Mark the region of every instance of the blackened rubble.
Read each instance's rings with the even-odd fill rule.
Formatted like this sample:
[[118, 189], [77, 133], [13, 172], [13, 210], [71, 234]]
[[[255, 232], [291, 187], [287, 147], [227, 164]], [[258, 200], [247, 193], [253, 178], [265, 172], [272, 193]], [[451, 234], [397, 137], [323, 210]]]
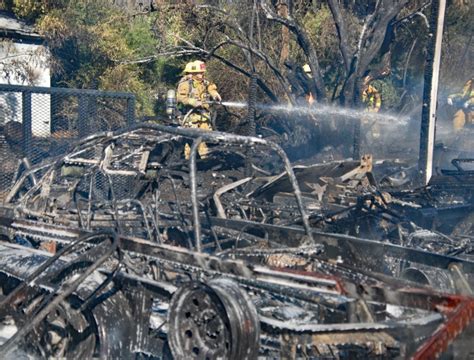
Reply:
[[[357, 358], [434, 357], [445, 351], [455, 356], [468, 354], [469, 325], [474, 315], [472, 240], [473, 177], [460, 171], [420, 189], [408, 191], [400, 174], [408, 170], [403, 163], [380, 164], [367, 155], [358, 160], [293, 167], [281, 147], [264, 139], [144, 124], [117, 133], [102, 133], [83, 139], [68, 155], [46, 161], [25, 171], [12, 187], [0, 214], [0, 285], [1, 353], [59, 357], [173, 357], [248, 359], [260, 356], [291, 358], [308, 357]], [[211, 147], [208, 159], [196, 159], [196, 147], [203, 140]], [[185, 143], [193, 143], [191, 160], [185, 161], [181, 152]], [[379, 168], [390, 169], [376, 177]]]

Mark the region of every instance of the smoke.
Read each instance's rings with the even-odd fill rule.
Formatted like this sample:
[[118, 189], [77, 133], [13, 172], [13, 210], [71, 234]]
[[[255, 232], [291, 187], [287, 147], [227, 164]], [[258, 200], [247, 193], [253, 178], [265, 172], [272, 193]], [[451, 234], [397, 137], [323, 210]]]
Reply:
[[[467, 126], [463, 129], [459, 131], [455, 131], [452, 123], [438, 121], [436, 128], [436, 143], [434, 164], [439, 174], [441, 169], [455, 170], [456, 168], [452, 163], [453, 159], [474, 159], [474, 130], [472, 126]], [[464, 162], [460, 164], [462, 169], [470, 171], [474, 171], [474, 162]]]
[[[344, 155], [349, 154], [353, 143], [353, 125], [357, 121], [361, 121], [361, 154], [370, 153], [377, 159], [399, 159], [416, 161], [419, 155], [419, 149], [421, 118], [421, 106], [416, 106], [407, 114], [400, 115], [396, 114], [368, 112], [362, 109], [345, 108], [336, 106], [319, 104], [312, 106], [300, 106], [256, 104], [258, 110], [295, 119], [295, 121], [308, 121], [317, 126], [323, 126], [321, 141], [326, 142], [321, 144], [320, 149], [313, 143], [316, 152], [329, 146], [334, 149], [340, 146], [345, 148]], [[454, 131], [450, 114], [446, 114], [445, 109], [441, 106], [436, 127], [434, 167], [438, 169], [455, 169], [451, 162], [454, 158], [474, 158], [474, 130], [466, 129], [460, 132]], [[225, 101], [222, 105], [235, 108], [246, 108], [248, 103]], [[464, 162], [463, 168], [470, 170], [474, 166]]]
[[[314, 140], [308, 145], [313, 146], [315, 153], [330, 146], [329, 152], [334, 151], [340, 152], [339, 158], [348, 157], [352, 152], [354, 123], [361, 121], [361, 152], [375, 154], [377, 158], [388, 157], [392, 158], [407, 157], [412, 158], [418, 156], [419, 130], [419, 121], [414, 120], [411, 114], [400, 115], [387, 113], [368, 112], [362, 109], [345, 108], [337, 106], [318, 104], [314, 106], [302, 106], [257, 104], [256, 108], [261, 111], [293, 119], [297, 121], [303, 121], [310, 126], [319, 127], [320, 135], [317, 144]], [[235, 108], [244, 108], [248, 105], [244, 102], [229, 102], [222, 102], [222, 105]], [[416, 149], [415, 154], [412, 149]]]

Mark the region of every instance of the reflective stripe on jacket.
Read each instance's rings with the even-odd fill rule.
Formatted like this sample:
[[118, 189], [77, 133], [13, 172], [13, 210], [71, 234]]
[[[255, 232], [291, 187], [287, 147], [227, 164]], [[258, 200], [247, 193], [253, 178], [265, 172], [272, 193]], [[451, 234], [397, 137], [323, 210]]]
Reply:
[[177, 95], [177, 100], [178, 104], [181, 104], [194, 107], [198, 101], [202, 102], [206, 102], [210, 96], [215, 98], [218, 94], [216, 85], [212, 83], [205, 79], [199, 80], [191, 75], [187, 75], [182, 78], [178, 84]]
[[363, 92], [362, 96], [362, 100], [366, 106], [367, 110], [374, 112], [378, 112], [380, 110], [382, 101], [381, 96], [381, 95], [377, 89], [371, 85], [368, 85], [366, 89]]
[[460, 107], [465, 105], [466, 101], [470, 106], [474, 105], [474, 79], [470, 79], [465, 83], [461, 92], [459, 93], [452, 94], [448, 97], [458, 104]]

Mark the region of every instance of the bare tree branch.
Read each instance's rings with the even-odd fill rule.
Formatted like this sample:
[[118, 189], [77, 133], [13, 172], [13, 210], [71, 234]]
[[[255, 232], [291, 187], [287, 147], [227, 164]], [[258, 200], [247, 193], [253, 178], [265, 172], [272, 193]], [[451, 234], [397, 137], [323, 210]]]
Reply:
[[360, 76], [366, 71], [368, 66], [377, 54], [381, 47], [390, 23], [397, 15], [403, 7], [407, 4], [409, 0], [400, 0], [396, 1], [390, 0], [382, 0], [380, 3], [380, 8], [376, 10], [372, 19], [371, 18], [372, 24], [364, 39], [360, 60], [360, 68], [358, 72]]
[[267, 65], [273, 72], [280, 83], [287, 96], [291, 97], [291, 94], [289, 90], [290, 86], [289, 82], [287, 80], [283, 75], [279, 69], [265, 53], [246, 44], [235, 40], [228, 39], [228, 42], [242, 49], [247, 50], [255, 55], [265, 62]]
[[312, 89], [316, 95], [318, 101], [326, 101], [325, 87], [321, 73], [318, 56], [314, 47], [311, 43], [308, 36], [303, 29], [291, 15], [290, 12], [286, 18], [281, 17], [274, 11], [273, 6], [269, 4], [268, 0], [260, 0], [260, 6], [264, 13], [267, 19], [281, 24], [285, 26], [295, 35], [298, 42], [308, 58], [310, 67], [313, 75], [313, 80], [310, 84]]
[[335, 0], [328, 0], [328, 4], [334, 19], [339, 39], [339, 46], [343, 59], [346, 73], [349, 73], [350, 69], [350, 50], [348, 42], [349, 37], [347, 31], [345, 22], [340, 10], [339, 2]]
[[[411, 13], [398, 20], [394, 21], [395, 22], [391, 25], [395, 26], [403, 22], [405, 22], [416, 16], [420, 16], [424, 17], [425, 20], [426, 18], [422, 12], [424, 10], [429, 6], [431, 5], [431, 0], [430, 0], [428, 1], [427, 1], [422, 5]], [[429, 28], [429, 23], [428, 26]]]
[[343, 87], [342, 96], [343, 102], [347, 105], [357, 105], [360, 103], [361, 81], [362, 76], [367, 72], [368, 67], [380, 51], [388, 29], [390, 24], [400, 11], [410, 0], [378, 0], [374, 12], [368, 16], [360, 36], [358, 47], [353, 59], [350, 72]]
[[411, 56], [417, 42], [417, 41], [416, 37], [413, 41], [412, 45], [407, 55], [404, 67], [403, 76], [403, 87], [407, 86], [406, 85], [406, 81], [408, 70], [409, 63], [411, 59]]

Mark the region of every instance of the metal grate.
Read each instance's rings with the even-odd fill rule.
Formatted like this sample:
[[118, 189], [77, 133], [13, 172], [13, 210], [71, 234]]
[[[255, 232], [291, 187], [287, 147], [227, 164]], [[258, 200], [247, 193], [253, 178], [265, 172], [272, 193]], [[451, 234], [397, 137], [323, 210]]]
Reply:
[[93, 90], [34, 87], [0, 84], [0, 202], [2, 201], [18, 174], [19, 168], [37, 164], [46, 158], [63, 154], [68, 151], [77, 140], [86, 136], [102, 131], [111, 131], [131, 125], [135, 120], [135, 98], [133, 94], [129, 93], [108, 92]]

